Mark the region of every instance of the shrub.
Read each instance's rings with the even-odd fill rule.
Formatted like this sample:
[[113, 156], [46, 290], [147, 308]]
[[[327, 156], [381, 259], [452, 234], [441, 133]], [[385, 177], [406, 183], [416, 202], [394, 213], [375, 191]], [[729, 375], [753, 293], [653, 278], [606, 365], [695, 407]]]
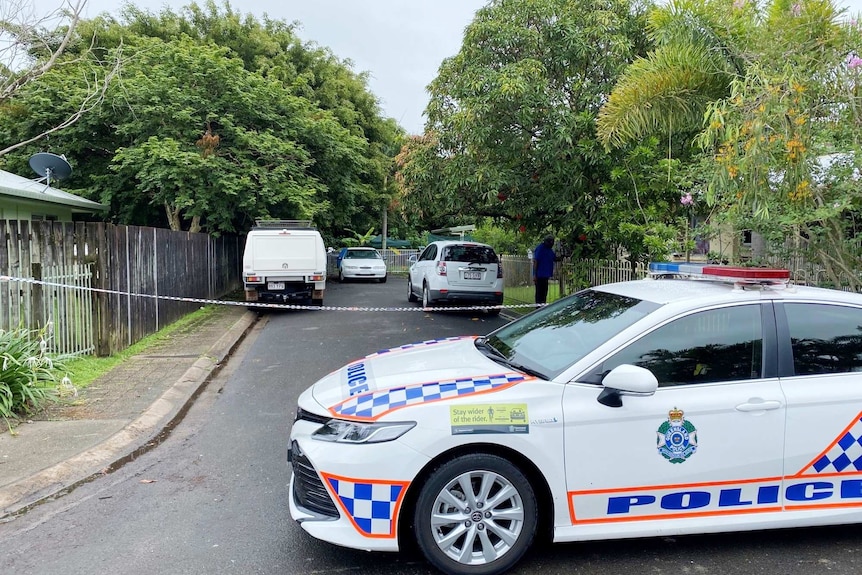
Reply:
[[57, 398], [62, 388], [71, 388], [71, 383], [67, 376], [58, 382], [57, 377], [66, 367], [62, 360], [47, 353], [46, 328], [39, 330], [18, 329], [8, 331], [0, 329], [0, 415], [9, 426], [9, 419], [17, 415], [29, 414], [41, 408], [44, 404]]

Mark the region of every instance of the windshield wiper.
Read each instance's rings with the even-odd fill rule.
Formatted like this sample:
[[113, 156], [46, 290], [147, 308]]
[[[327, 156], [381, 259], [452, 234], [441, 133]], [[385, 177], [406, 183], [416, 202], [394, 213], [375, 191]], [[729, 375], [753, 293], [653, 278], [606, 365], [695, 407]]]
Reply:
[[476, 339], [475, 344], [477, 347], [489, 350], [491, 352], [496, 356], [503, 359], [508, 360], [507, 356], [506, 356], [496, 348], [489, 343], [487, 337], [480, 337]]
[[503, 360], [499, 360], [499, 362], [504, 364], [516, 370], [541, 379], [547, 380], [548, 378], [542, 373], [534, 369], [530, 368], [518, 363], [507, 360]]
[[496, 362], [529, 375], [543, 379], [548, 378], [541, 372], [512, 361], [496, 348], [487, 342], [487, 337], [477, 338], [475, 345], [482, 350], [486, 350], [491, 353], [485, 353], [485, 355]]

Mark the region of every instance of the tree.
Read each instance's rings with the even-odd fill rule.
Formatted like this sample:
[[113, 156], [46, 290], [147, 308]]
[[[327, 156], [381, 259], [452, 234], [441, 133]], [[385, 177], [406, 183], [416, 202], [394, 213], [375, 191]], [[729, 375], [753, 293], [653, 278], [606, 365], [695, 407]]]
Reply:
[[406, 210], [436, 217], [435, 227], [463, 222], [464, 218], [488, 217], [533, 237], [549, 229], [573, 242], [584, 233], [597, 241], [581, 243], [586, 254], [614, 252], [613, 239], [626, 237], [617, 233], [610, 241], [598, 241], [597, 232], [611, 228], [606, 207], [625, 203], [617, 196], [629, 194], [628, 184], [611, 178], [612, 169], [621, 159], [605, 151], [595, 134], [595, 117], [622, 70], [638, 54], [645, 51], [642, 21], [643, 6], [620, 0], [496, 0], [478, 12], [467, 30], [460, 52], [443, 63], [437, 77], [430, 86], [431, 99], [427, 109], [428, 122], [425, 137], [411, 141], [399, 157], [399, 178]]
[[212, 43], [229, 49], [230, 53], [241, 59], [247, 71], [281, 83], [287, 93], [310, 102], [333, 118], [340, 129], [348, 130], [350, 138], [360, 138], [360, 147], [348, 156], [331, 142], [338, 134], [320, 129], [298, 139], [315, 160], [306, 168], [322, 185], [317, 195], [328, 207], [318, 212], [315, 221], [324, 231], [324, 236], [339, 237], [349, 227], [365, 228], [378, 222], [380, 211], [392, 200], [391, 164], [403, 132], [392, 119], [382, 119], [378, 101], [368, 88], [366, 74], [355, 73], [349, 60], [341, 60], [327, 48], [302, 43], [296, 34], [301, 24], [268, 19], [259, 20], [237, 13], [225, 2], [220, 7], [211, 0], [201, 5], [192, 3], [178, 13], [163, 9], [157, 16], [129, 5], [123, 13], [129, 31], [168, 42], [182, 34], [202, 43]]
[[859, 266], [862, 250], [856, 240], [862, 228], [862, 192], [858, 186], [862, 158], [859, 154], [860, 119], [858, 90], [860, 79], [854, 51], [860, 33], [855, 25], [841, 22], [836, 7], [829, 0], [801, 2], [791, 5], [776, 1], [763, 22], [759, 59], [731, 84], [730, 95], [711, 104], [706, 116], [708, 124], [698, 142], [714, 154], [708, 198], [728, 220], [765, 235], [773, 252], [794, 251], [819, 264], [832, 285], [846, 285], [857, 291], [862, 288]]
[[[79, 23], [80, 37], [67, 48], [68, 64], [63, 74], [50, 73], [21, 91], [19, 112], [0, 113], [0, 136], [23, 140], [58, 121], [82, 96], [67, 81], [68, 74], [87, 74], [94, 63], [77, 58], [89, 48], [80, 38], [95, 37], [103, 62], [124, 54], [123, 74], [106, 91], [104, 103], [80, 123], [52, 136], [51, 145], [68, 156], [77, 169], [65, 183], [68, 190], [112, 204], [110, 217], [118, 222], [220, 232], [248, 229], [256, 217], [313, 218], [325, 237], [340, 237], [346, 228], [374, 226], [392, 194], [388, 180], [401, 132], [393, 120], [383, 118], [363, 79], [326, 50], [303, 45], [286, 23], [241, 17], [225, 6], [222, 12], [209, 2], [204, 10], [193, 4], [180, 15], [167, 10], [156, 16], [127, 5], [122, 21], [106, 16]], [[24, 165], [33, 147], [25, 147], [9, 158], [10, 165]]]
[[729, 0], [671, 0], [665, 4], [656, 6], [648, 13], [647, 24], [648, 35], [655, 47], [649, 54], [634, 61], [620, 77], [598, 117], [598, 134], [604, 145], [618, 147], [656, 135], [671, 137], [679, 133], [684, 139], [703, 128], [703, 115], [709, 103], [727, 95], [731, 82], [744, 73], [749, 58], [748, 47], [758, 41], [756, 25], [758, 10], [756, 3], [736, 0], [731, 7]]
[[841, 13], [831, 0], [777, 0], [765, 5], [736, 0], [733, 4], [722, 0], [677, 0], [650, 13], [650, 35], [658, 44], [654, 51], [631, 66], [614, 89], [599, 118], [599, 134], [608, 146], [623, 146], [652, 132], [698, 144], [706, 159], [684, 155], [680, 158], [700, 167], [697, 179], [705, 201], [713, 208], [713, 224], [725, 224], [728, 229], [749, 229], [765, 237], [772, 252], [795, 252], [819, 264], [832, 283], [862, 287], [857, 266], [862, 253], [854, 239], [859, 230], [860, 196], [858, 189], [859, 147], [858, 51], [859, 32], [854, 24], [841, 23]]
[[[67, 48], [76, 39], [77, 27], [87, 0], [68, 0], [65, 10], [59, 9], [39, 17], [27, 0], [9, 0], [0, 5], [0, 111], [7, 109], [14, 111], [22, 109], [15, 97], [22, 89], [32, 83], [37, 82], [56, 67], [68, 64], [63, 58]], [[11, 143], [0, 150], [0, 156], [44, 138], [75, 123], [84, 115], [95, 108], [102, 100], [108, 85], [117, 72], [120, 62], [116, 60], [107, 65], [91, 68], [101, 70], [101, 74], [88, 75], [81, 79], [80, 97], [75, 108], [53, 126], [45, 127], [41, 132], [29, 135], [25, 140]], [[79, 62], [95, 57], [91, 48], [79, 54]]]
[[438, 223], [447, 219], [456, 208], [452, 205], [458, 199], [448, 192], [441, 176], [446, 161], [438, 152], [438, 140], [430, 132], [422, 136], [410, 136], [406, 139], [394, 161], [395, 165], [395, 178], [398, 188], [398, 196], [396, 206], [400, 213], [401, 219], [407, 222], [416, 229], [436, 229]]

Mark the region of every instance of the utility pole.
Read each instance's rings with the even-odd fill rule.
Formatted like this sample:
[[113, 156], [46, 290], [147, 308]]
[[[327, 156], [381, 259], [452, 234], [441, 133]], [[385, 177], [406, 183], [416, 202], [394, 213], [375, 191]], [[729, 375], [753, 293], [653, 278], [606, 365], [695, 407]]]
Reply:
[[384, 207], [382, 217], [382, 231], [381, 246], [384, 251], [387, 245], [388, 229], [388, 209]]
[[[383, 250], [385, 250], [387, 246], [388, 228], [388, 198], [384, 199], [384, 204], [382, 216], [382, 225], [381, 248]], [[387, 189], [388, 174], [384, 174], [384, 186], [383, 184], [384, 196]]]

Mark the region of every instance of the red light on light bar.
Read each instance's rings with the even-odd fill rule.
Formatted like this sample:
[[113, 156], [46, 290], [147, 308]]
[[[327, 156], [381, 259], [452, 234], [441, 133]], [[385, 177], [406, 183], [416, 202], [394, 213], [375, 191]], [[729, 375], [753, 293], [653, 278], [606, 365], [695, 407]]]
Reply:
[[713, 266], [704, 266], [702, 272], [705, 275], [740, 279], [755, 280], [790, 280], [790, 271], [782, 269], [771, 269], [759, 268], [737, 267]]

